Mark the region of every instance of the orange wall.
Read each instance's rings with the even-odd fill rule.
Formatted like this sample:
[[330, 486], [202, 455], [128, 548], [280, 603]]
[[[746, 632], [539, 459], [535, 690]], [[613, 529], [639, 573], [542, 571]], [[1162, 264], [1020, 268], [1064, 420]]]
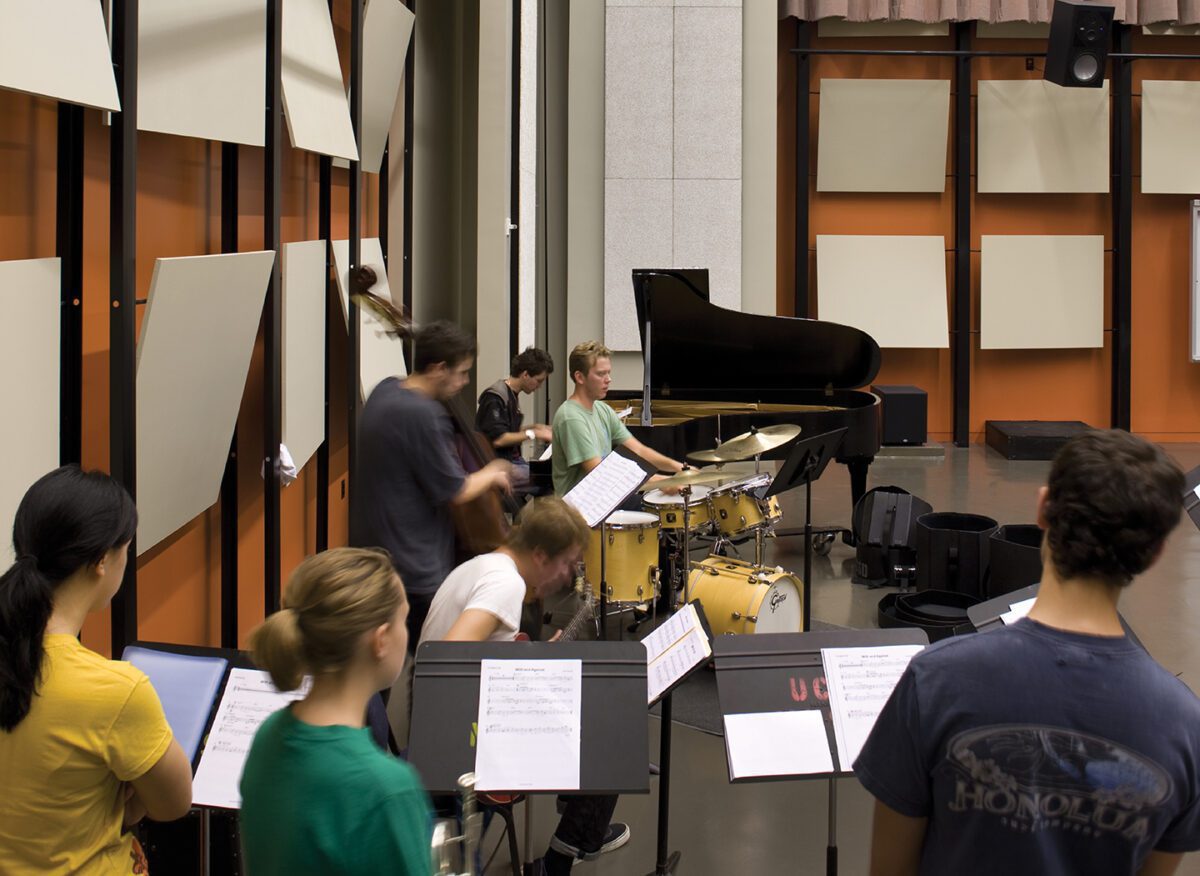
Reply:
[[[1111, 251], [1111, 211], [1109, 195], [972, 194], [972, 282], [971, 433], [979, 441], [987, 419], [1079, 419], [1098, 426], [1108, 426], [1112, 335], [1107, 333], [1103, 350], [979, 350], [979, 247], [982, 234], [1102, 234]], [[1136, 195], [1133, 212], [1132, 429], [1163, 441], [1200, 441], [1200, 370], [1188, 361], [1190, 316], [1189, 281], [1189, 195]], [[952, 58], [837, 56], [812, 56], [809, 187], [809, 251], [810, 312], [816, 311], [815, 236], [819, 234], [909, 234], [944, 235], [949, 250], [953, 244], [953, 190], [950, 178], [943, 194], [817, 193], [815, 187], [820, 80], [824, 78], [954, 78]], [[779, 53], [779, 260], [778, 313], [793, 313], [795, 63], [788, 51], [795, 43], [795, 21], [780, 22]], [[929, 392], [929, 430], [933, 439], [949, 439], [953, 425], [950, 350], [884, 349], [877, 383], [913, 383]], [[1200, 79], [1200, 62], [1140, 61], [1134, 63], [1134, 174], [1140, 178], [1140, 84], [1143, 79]], [[953, 49], [952, 38], [815, 39], [817, 48]], [[1026, 72], [1024, 58], [975, 58], [972, 113], [979, 79], [1040, 78], [1040, 72]], [[1200, 39], [1135, 35], [1133, 51], [1200, 53]], [[981, 40], [974, 45], [983, 50], [1045, 51], [1044, 40]], [[1111, 252], [1106, 257], [1105, 329], [1110, 333]], [[952, 306], [952, 254], [947, 253], [947, 284]], [[947, 143], [947, 174], [951, 166]]]
[[[219, 253], [221, 147], [218, 143], [144, 132], [138, 135], [136, 287], [139, 300], [147, 296], [155, 258]], [[220, 502], [138, 559], [139, 635], [143, 638], [187, 644], [217, 645], [220, 637]], [[0, 260], [55, 256], [56, 102], [0, 90], [0, 189]], [[108, 304], [108, 132], [96, 110], [86, 110], [84, 211], [83, 466], [107, 470], [109, 453]], [[258, 471], [262, 452], [262, 339], [259, 335], [238, 419], [239, 456], [238, 475], [239, 641], [263, 618], [263, 483]], [[329, 545], [347, 543], [348, 513], [342, 490], [346, 474], [346, 347], [340, 307], [335, 300], [328, 311], [332, 326]], [[316, 239], [318, 231], [318, 158], [290, 147], [285, 127], [281, 234], [284, 242]], [[282, 578], [315, 548], [316, 456], [281, 497]], [[239, 148], [239, 247], [244, 251], [263, 247], [262, 148]], [[348, 171], [333, 169], [333, 237], [348, 235]], [[364, 173], [364, 237], [378, 234], [378, 178]], [[90, 617], [84, 629], [84, 643], [105, 654], [110, 649], [108, 612]], [[339, 2], [335, 21], [340, 52], [347, 54], [347, 4]]]

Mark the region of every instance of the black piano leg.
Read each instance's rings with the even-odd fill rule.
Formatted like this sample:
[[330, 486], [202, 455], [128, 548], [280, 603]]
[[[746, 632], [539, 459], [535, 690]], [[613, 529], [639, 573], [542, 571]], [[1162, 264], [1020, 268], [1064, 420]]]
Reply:
[[[849, 471], [851, 482], [852, 510], [867, 491], [867, 477], [872, 458], [857, 458], [846, 461], [847, 467]], [[847, 531], [843, 536], [843, 542], [849, 546], [856, 546], [856, 540], [852, 531]]]

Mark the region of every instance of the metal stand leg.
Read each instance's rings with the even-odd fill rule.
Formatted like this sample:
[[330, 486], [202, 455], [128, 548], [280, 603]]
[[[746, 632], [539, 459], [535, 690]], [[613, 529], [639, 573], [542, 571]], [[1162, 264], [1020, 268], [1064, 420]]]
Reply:
[[668, 852], [670, 758], [672, 717], [671, 695], [669, 694], [661, 700], [660, 770], [658, 808], [658, 838], [656, 864], [651, 876], [662, 876], [673, 873], [681, 857], [681, 852]]
[[836, 826], [837, 816], [837, 805], [836, 778], [829, 778], [828, 819], [828, 831], [826, 869], [827, 876], [836, 876], [838, 868], [837, 830]]
[[527, 794], [524, 801], [524, 817], [523, 846], [524, 858], [523, 863], [531, 863], [533, 859], [532, 850], [532, 827], [534, 815], [533, 808], [533, 798]]
[[211, 835], [210, 812], [208, 808], [200, 808], [200, 824], [201, 836], [200, 847], [202, 858], [201, 872], [202, 876], [210, 876], [211, 872]]
[[608, 639], [607, 600], [606, 556], [607, 524], [602, 521], [600, 532], [601, 541], [600, 550], [600, 638], [604, 640]]

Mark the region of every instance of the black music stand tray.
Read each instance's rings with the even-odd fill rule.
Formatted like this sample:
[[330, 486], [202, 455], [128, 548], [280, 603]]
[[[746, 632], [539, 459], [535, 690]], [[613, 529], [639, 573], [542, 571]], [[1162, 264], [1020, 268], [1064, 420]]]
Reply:
[[[1034, 584], [969, 607], [967, 611], [968, 618], [978, 633], [1004, 627], [1001, 616], [1009, 610], [1011, 605], [1037, 596], [1041, 584]], [[1142, 649], [1146, 650], [1144, 645], [1124, 617], [1118, 613], [1121, 624], [1129, 638]]]
[[837, 874], [836, 807], [836, 779], [854, 776], [850, 765], [839, 764], [831, 711], [827, 696], [822, 700], [815, 691], [825, 684], [821, 652], [822, 648], [863, 647], [928, 644], [927, 635], [920, 629], [888, 629], [884, 630], [848, 630], [728, 636], [717, 637], [713, 645], [719, 701], [722, 715], [814, 709], [821, 710], [834, 769], [834, 773], [731, 779], [735, 783], [824, 779], [829, 781], [828, 834], [826, 874]]
[[[648, 876], [663, 876], [674, 873], [681, 857], [680, 851], [670, 852], [668, 839], [671, 738], [672, 734], [672, 691], [704, 665], [703, 661], [685, 672], [654, 701], [660, 704], [660, 721], [659, 784], [656, 861], [655, 868]], [[711, 646], [714, 641], [713, 633], [700, 600], [694, 599], [690, 604], [695, 607], [699, 620]]]
[[413, 703], [409, 758], [430, 793], [456, 793], [458, 777], [475, 769], [473, 726], [478, 719], [481, 661], [485, 659], [531, 660], [576, 659], [582, 660], [581, 723], [580, 751], [588, 754], [581, 762], [579, 789], [539, 789], [531, 793], [649, 793], [649, 779], [646, 756], [648, 750], [646, 652], [640, 642], [432, 642], [423, 643], [417, 650], [412, 693]]
[[847, 429], [843, 427], [820, 435], [799, 439], [794, 442], [783, 464], [766, 492], [765, 497], [774, 496], [804, 484], [805, 488], [805, 524], [803, 530], [782, 530], [775, 532], [778, 538], [804, 533], [804, 561], [802, 613], [802, 630], [807, 631], [811, 628], [811, 583], [812, 563], [811, 484], [819, 478], [838, 451]]

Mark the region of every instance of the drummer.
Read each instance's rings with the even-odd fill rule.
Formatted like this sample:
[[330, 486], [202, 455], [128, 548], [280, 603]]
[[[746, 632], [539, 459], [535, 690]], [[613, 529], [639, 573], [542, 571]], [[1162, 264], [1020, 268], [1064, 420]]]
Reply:
[[[552, 431], [554, 449], [552, 470], [555, 493], [563, 496], [616, 447], [620, 445], [663, 472], [677, 472], [683, 469], [682, 464], [648, 447], [633, 437], [609, 405], [603, 403], [611, 383], [612, 365], [611, 351], [598, 341], [587, 341], [576, 346], [570, 353], [568, 367], [574, 386], [573, 394], [559, 407], [553, 420]], [[640, 503], [634, 496], [630, 509], [640, 508]]]

